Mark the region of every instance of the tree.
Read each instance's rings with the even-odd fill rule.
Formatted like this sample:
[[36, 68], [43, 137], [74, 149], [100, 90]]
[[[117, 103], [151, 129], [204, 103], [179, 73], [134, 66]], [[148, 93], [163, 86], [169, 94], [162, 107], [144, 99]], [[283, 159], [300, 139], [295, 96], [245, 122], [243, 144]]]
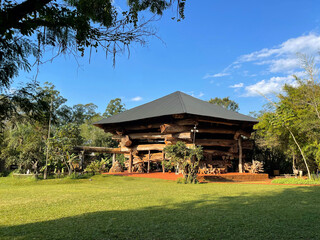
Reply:
[[[47, 142], [55, 135], [55, 130], [48, 136], [48, 126], [49, 118], [52, 119], [52, 124], [55, 129], [68, 125], [61, 120], [61, 114], [66, 114], [62, 109], [67, 106], [63, 104], [68, 100], [64, 99], [51, 83], [45, 83], [44, 86], [39, 86], [36, 82], [22, 87], [10, 93], [0, 95], [1, 105], [5, 107], [0, 109], [1, 122], [0, 135], [1, 140], [0, 149], [0, 158], [5, 160], [7, 166], [17, 164], [21, 169], [32, 168], [38, 173], [39, 167], [47, 165], [44, 163], [45, 155], [45, 151], [48, 146]], [[73, 135], [68, 133], [71, 139]], [[51, 100], [52, 102], [52, 112], [51, 109]], [[69, 118], [72, 116], [64, 116]], [[66, 147], [64, 145], [62, 149]]]
[[102, 118], [100, 117], [102, 116], [96, 116], [90, 120], [90, 122], [86, 122], [82, 124], [79, 126], [80, 130], [80, 134], [83, 140], [83, 145], [89, 146], [104, 147], [116, 147], [119, 145], [116, 141], [112, 139], [112, 134], [110, 133], [106, 133], [101, 129], [95, 126], [90, 123], [93, 122], [97, 121]]
[[271, 102], [273, 107], [268, 110], [259, 118], [259, 122], [255, 127], [258, 131], [259, 141], [270, 147], [280, 147], [285, 153], [293, 158], [293, 167], [295, 167], [295, 161], [301, 158], [309, 177], [311, 176], [310, 172], [315, 171], [319, 160], [320, 145], [317, 143], [320, 136], [320, 130], [319, 123], [320, 117], [319, 113], [320, 99], [320, 84], [318, 78], [318, 72], [313, 59], [302, 55], [302, 66], [305, 70], [306, 75], [303, 79], [296, 77], [297, 84], [295, 86], [285, 85], [283, 89], [284, 94], [279, 94], [277, 102]]
[[[43, 63], [42, 56], [47, 48], [55, 47], [58, 53], [57, 55], [63, 53], [83, 56], [87, 48], [90, 53], [92, 49], [102, 49], [108, 54], [112, 54], [114, 59], [116, 53], [125, 51], [131, 43], [138, 43], [142, 45], [146, 44], [146, 38], [156, 34], [153, 30], [148, 27], [150, 20], [144, 21], [140, 15], [142, 11], [149, 11], [157, 15], [161, 15], [163, 11], [172, 6], [173, 0], [127, 0], [127, 9], [120, 13], [115, 1], [109, 0], [28, 0], [19, 1], [10, 0], [0, 1], [0, 88], [8, 88], [13, 77], [18, 75], [19, 69], [30, 71], [31, 65], [28, 59], [30, 55], [34, 56], [38, 64]], [[177, 0], [178, 14], [178, 20], [184, 18], [184, 12], [185, 0]]]
[[53, 135], [51, 139], [50, 155], [50, 159], [51, 165], [57, 166], [57, 165], [61, 166], [65, 166], [68, 170], [69, 176], [74, 170], [73, 165], [73, 161], [77, 156], [71, 154], [73, 147], [80, 145], [82, 142], [79, 126], [75, 124], [65, 124], [67, 125], [60, 126], [55, 129]]
[[109, 117], [117, 114], [122, 112], [126, 110], [124, 104], [122, 104], [122, 100], [119, 98], [115, 98], [117, 99], [112, 99], [108, 104], [104, 114], [102, 115], [105, 117]]
[[87, 103], [89, 104], [78, 104], [73, 106], [72, 109], [72, 121], [73, 123], [82, 124], [89, 120], [90, 123], [90, 120], [100, 115], [96, 112], [97, 107], [96, 105], [92, 103]]
[[28, 169], [33, 169], [35, 174], [37, 174], [40, 166], [43, 164], [45, 157], [44, 153], [46, 145], [45, 144], [44, 137], [46, 133], [42, 127], [38, 124], [34, 125], [27, 123], [18, 124], [13, 128], [8, 128], [4, 133], [4, 140], [1, 145], [0, 158], [5, 159], [5, 163], [7, 167], [11, 165], [18, 165], [18, 170], [24, 172]]
[[174, 145], [170, 145], [165, 147], [164, 150], [166, 154], [166, 155], [175, 166], [178, 165], [179, 169], [183, 172], [184, 180], [185, 183], [197, 183], [197, 175], [199, 163], [203, 156], [203, 152], [201, 147], [187, 148], [186, 144], [183, 142], [179, 141]]
[[217, 98], [212, 98], [208, 101], [209, 103], [218, 105], [229, 110], [236, 111], [237, 113], [240, 109], [239, 110], [239, 105], [234, 101], [230, 99], [228, 98], [230, 97], [221, 98], [215, 97]]

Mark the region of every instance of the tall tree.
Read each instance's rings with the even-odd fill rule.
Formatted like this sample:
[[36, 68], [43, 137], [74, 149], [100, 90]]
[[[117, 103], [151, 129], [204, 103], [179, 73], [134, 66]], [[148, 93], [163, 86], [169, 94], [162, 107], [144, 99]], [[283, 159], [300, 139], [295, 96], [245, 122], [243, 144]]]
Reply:
[[218, 105], [229, 110], [230, 110], [238, 112], [240, 110], [239, 107], [238, 103], [228, 98], [230, 97], [221, 98], [215, 97], [217, 98], [212, 98], [208, 101], [209, 103]]
[[105, 117], [109, 117], [117, 114], [122, 112], [126, 110], [124, 104], [122, 104], [122, 100], [120, 98], [116, 98], [111, 100], [110, 100], [105, 111], [103, 115]]
[[318, 79], [318, 71], [314, 63], [314, 59], [302, 55], [302, 66], [305, 70], [305, 78], [300, 78], [296, 77], [297, 84], [295, 86], [285, 85], [283, 89], [283, 93], [278, 95], [278, 102], [272, 103], [274, 107], [264, 113], [259, 119], [259, 123], [255, 127], [258, 131], [259, 141], [270, 147], [279, 147], [290, 156], [297, 160], [301, 159], [310, 178], [310, 171], [315, 171], [317, 167], [316, 163], [320, 163], [320, 146], [319, 142], [320, 136], [319, 118], [320, 94], [320, 83]]
[[[141, 12], [148, 11], [159, 16], [176, 1], [172, 0], [128, 0], [126, 10], [121, 10], [117, 5], [116, 1], [110, 0], [25, 0], [21, 1], [11, 0], [0, 1], [0, 88], [8, 88], [13, 77], [17, 75], [20, 69], [28, 71], [32, 68], [29, 59], [30, 54], [34, 56], [38, 64], [42, 62], [41, 57], [48, 48], [55, 47], [59, 54], [64, 53], [83, 56], [87, 48], [92, 49], [103, 49], [106, 53], [114, 56], [119, 52], [126, 50], [131, 43], [145, 44], [147, 37], [154, 35], [155, 33], [148, 25], [149, 21], [144, 21], [141, 16]], [[185, 0], [177, 0], [178, 14], [178, 19], [184, 18], [184, 12]]]
[[100, 115], [96, 112], [97, 107], [96, 105], [92, 103], [87, 103], [89, 104], [78, 104], [73, 106], [72, 109], [72, 121], [73, 123], [82, 124]]

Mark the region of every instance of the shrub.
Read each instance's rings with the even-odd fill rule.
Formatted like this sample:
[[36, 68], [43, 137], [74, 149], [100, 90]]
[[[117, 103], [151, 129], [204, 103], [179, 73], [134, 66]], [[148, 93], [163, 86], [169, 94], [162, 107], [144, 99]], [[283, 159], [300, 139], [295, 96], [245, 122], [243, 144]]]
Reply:
[[175, 165], [177, 165], [182, 172], [185, 180], [185, 183], [197, 183], [197, 175], [199, 163], [200, 160], [203, 156], [203, 152], [201, 147], [188, 148], [184, 142], [179, 141], [174, 145], [167, 146], [163, 149], [167, 155], [174, 164]]
[[103, 172], [106, 168], [107, 162], [107, 160], [103, 159], [101, 161], [97, 161], [97, 160], [92, 162], [86, 167], [85, 171], [94, 174], [92, 175]]

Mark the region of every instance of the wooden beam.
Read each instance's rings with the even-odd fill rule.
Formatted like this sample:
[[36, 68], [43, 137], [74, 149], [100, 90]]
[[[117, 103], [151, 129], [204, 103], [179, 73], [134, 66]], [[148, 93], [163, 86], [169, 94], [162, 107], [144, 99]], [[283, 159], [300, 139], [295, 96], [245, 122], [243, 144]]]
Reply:
[[[158, 151], [162, 151], [166, 146], [165, 144], [141, 144], [143, 145], [138, 145], [131, 148], [123, 147], [121, 147], [121, 150], [124, 152], [136, 151], [150, 151], [154, 150]], [[185, 145], [189, 148], [193, 147], [193, 144], [187, 144]]]
[[214, 123], [219, 124], [226, 125], [230, 126], [239, 125], [238, 123], [233, 123], [224, 121], [220, 120], [222, 121], [214, 120], [198, 119], [199, 122], [203, 122]]
[[135, 133], [129, 134], [129, 137], [132, 139], [151, 139], [149, 140], [164, 139], [165, 137], [165, 135], [158, 132], [152, 132], [150, 133]]
[[144, 161], [146, 161], [151, 160], [149, 161], [160, 160], [162, 157], [162, 153], [160, 152], [158, 153], [150, 153], [150, 155], [148, 154], [144, 154], [141, 156], [142, 155], [138, 155], [142, 157], [140, 158]]
[[[191, 139], [191, 132], [184, 132], [173, 134], [165, 134], [154, 132], [150, 133], [136, 133], [128, 134], [129, 139], [131, 139], [135, 140], [139, 139], [144, 140], [142, 139], [149, 140], [166, 139], [172, 139], [176, 138], [181, 139]], [[123, 141], [124, 136], [122, 136], [114, 135], [112, 138], [119, 141]]]
[[236, 130], [229, 129], [219, 128], [214, 128], [202, 129], [201, 128], [197, 129], [198, 131], [198, 133], [204, 133], [219, 134], [235, 134], [236, 132]]
[[228, 139], [196, 139], [196, 145], [207, 146], [215, 146], [230, 147], [236, 144], [236, 140]]
[[153, 129], [157, 128], [159, 129], [161, 124], [163, 123], [150, 123], [152, 124], [141, 125], [125, 126], [124, 129], [129, 131], [142, 130]]
[[128, 135], [127, 135], [123, 137], [122, 137], [120, 142], [121, 146], [126, 147], [128, 147], [132, 145], [132, 141], [130, 139]]
[[190, 118], [186, 119], [180, 120], [175, 121], [176, 124], [184, 126], [185, 125], [189, 125], [193, 126], [198, 124], [198, 123], [195, 119], [191, 119]]
[[243, 168], [242, 155], [242, 139], [240, 136], [238, 140], [239, 152], [239, 173], [242, 173], [243, 172]]
[[177, 140], [182, 139], [186, 139], [191, 140], [191, 132], [182, 132], [178, 133], [172, 134], [167, 134], [166, 138], [165, 139], [169, 141], [177, 139]]
[[178, 125], [176, 124], [162, 124], [160, 127], [161, 134], [162, 133], [174, 133], [190, 131], [191, 129], [190, 127]]
[[211, 150], [208, 150], [204, 149], [203, 152], [206, 153], [212, 154], [216, 156], [233, 156], [236, 155], [227, 151], [213, 150], [209, 149]]
[[99, 147], [83, 146], [76, 146], [72, 149], [75, 151], [81, 151], [92, 152], [109, 153], [115, 153], [119, 154], [126, 153], [129, 151], [127, 150], [124, 151], [120, 149], [122, 148], [115, 148]]

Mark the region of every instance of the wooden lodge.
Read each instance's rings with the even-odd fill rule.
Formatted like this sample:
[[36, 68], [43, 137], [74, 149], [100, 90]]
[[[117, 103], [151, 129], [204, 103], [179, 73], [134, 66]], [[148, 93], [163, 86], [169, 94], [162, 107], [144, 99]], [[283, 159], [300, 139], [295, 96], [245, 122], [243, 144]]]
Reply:
[[[149, 171], [151, 163], [155, 163], [159, 166], [166, 157], [163, 150], [167, 145], [174, 144], [178, 141], [184, 141], [190, 148], [194, 144], [202, 146], [205, 158], [200, 165], [200, 173], [205, 173], [213, 169], [220, 172], [235, 171], [243, 172], [243, 161], [253, 147], [253, 143], [249, 138], [253, 130], [253, 125], [257, 123], [257, 120], [251, 117], [225, 109], [219, 106], [203, 101], [178, 91], [171, 94], [113, 116], [94, 123], [94, 125], [104, 130], [113, 134], [113, 138], [119, 142], [119, 148], [100, 148], [101, 152], [107, 152], [117, 154], [124, 154], [127, 159], [128, 172], [137, 172]], [[86, 147], [89, 149], [82, 149], [90, 151], [91, 147]], [[95, 148], [94, 151], [99, 151], [99, 148]]]

